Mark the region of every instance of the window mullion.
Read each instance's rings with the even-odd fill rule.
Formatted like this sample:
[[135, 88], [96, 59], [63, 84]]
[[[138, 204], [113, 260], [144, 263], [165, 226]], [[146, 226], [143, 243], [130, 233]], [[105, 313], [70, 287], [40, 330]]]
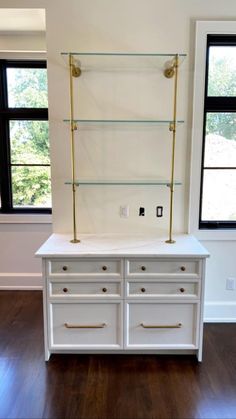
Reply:
[[219, 96], [221, 97], [206, 96], [205, 101], [205, 112], [235, 112], [236, 108], [236, 99], [235, 97], [231, 97]]
[[1, 199], [1, 208], [2, 212], [6, 212], [12, 209], [12, 202], [11, 179], [10, 156], [9, 124], [9, 120], [4, 116], [4, 111], [7, 107], [7, 93], [6, 70], [6, 65], [2, 59], [0, 62], [0, 88], [1, 92], [0, 99], [0, 106], [1, 110], [0, 115], [0, 177]]

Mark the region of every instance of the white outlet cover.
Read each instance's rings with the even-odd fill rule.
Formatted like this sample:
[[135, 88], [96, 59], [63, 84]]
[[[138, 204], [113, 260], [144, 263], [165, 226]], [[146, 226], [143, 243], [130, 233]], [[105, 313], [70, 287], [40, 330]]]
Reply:
[[128, 205], [124, 205], [122, 206], [121, 204], [120, 209], [120, 217], [123, 218], [128, 218], [129, 216], [129, 207]]
[[235, 290], [235, 286], [236, 278], [230, 277], [226, 279], [226, 289], [229, 290]]

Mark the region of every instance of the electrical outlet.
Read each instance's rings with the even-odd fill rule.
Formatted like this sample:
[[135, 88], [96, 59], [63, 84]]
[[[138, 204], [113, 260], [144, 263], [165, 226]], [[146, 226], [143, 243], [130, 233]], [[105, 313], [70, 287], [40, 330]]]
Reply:
[[127, 205], [122, 206], [121, 204], [120, 209], [120, 217], [123, 218], [128, 218], [129, 216], [129, 206]]
[[226, 290], [235, 290], [235, 279], [236, 278], [230, 277], [226, 279]]

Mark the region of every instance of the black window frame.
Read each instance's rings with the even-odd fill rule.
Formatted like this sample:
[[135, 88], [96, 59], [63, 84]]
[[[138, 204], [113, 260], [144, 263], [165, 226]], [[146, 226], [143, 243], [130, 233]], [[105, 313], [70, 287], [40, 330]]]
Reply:
[[[48, 214], [52, 214], [52, 208], [26, 208], [28, 207], [16, 208], [13, 205], [11, 171], [10, 140], [9, 123], [11, 120], [48, 121], [48, 108], [12, 108], [8, 107], [7, 68], [47, 68], [46, 60], [12, 60], [0, 59], [0, 185], [1, 203], [0, 214]], [[52, 166], [49, 164], [30, 164], [26, 166]]]
[[229, 112], [236, 113], [236, 96], [207, 96], [208, 88], [209, 62], [209, 52], [211, 46], [236, 46], [236, 35], [232, 34], [213, 34], [207, 34], [206, 61], [205, 83], [204, 104], [203, 132], [202, 147], [201, 173], [200, 194], [199, 217], [199, 229], [212, 229], [210, 230], [219, 229], [236, 229], [236, 221], [219, 220], [209, 221], [211, 220], [205, 221], [201, 220], [202, 209], [203, 195], [203, 187], [204, 169], [218, 170], [231, 169], [235, 171], [236, 167], [210, 167], [204, 166], [205, 150], [206, 126], [207, 114], [210, 112], [225, 113], [223, 112], [231, 113]]

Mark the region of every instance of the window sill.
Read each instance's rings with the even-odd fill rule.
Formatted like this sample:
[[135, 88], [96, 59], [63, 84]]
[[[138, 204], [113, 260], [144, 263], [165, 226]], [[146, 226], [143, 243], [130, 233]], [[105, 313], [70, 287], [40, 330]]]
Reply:
[[52, 222], [52, 215], [50, 214], [0, 214], [0, 224], [51, 224]]
[[236, 229], [232, 229], [230, 230], [224, 229], [226, 230], [197, 230], [196, 232], [192, 233], [198, 240], [205, 241], [236, 241]]

